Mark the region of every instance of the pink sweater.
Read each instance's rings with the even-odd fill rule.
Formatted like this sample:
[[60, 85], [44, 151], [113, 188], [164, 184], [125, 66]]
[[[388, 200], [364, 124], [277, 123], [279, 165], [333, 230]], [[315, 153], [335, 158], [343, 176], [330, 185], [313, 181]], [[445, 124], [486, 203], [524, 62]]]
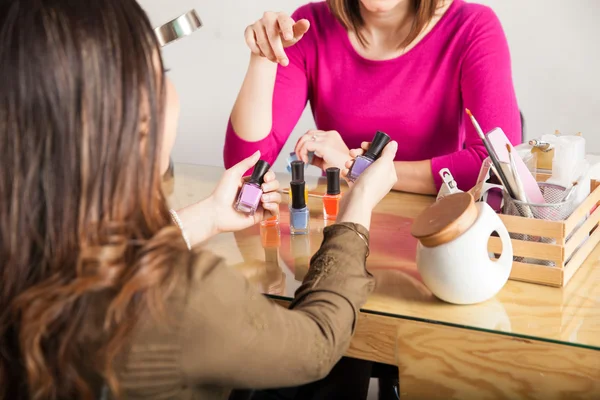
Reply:
[[427, 36], [406, 54], [392, 60], [376, 61], [365, 59], [354, 50], [342, 25], [334, 18], [325, 2], [307, 4], [292, 14], [295, 21], [306, 17], [311, 23], [311, 29], [299, 43], [286, 50], [291, 64], [287, 67], [279, 66], [274, 92], [272, 130], [266, 138], [256, 142], [245, 141], [236, 134], [230, 122], [227, 131], [224, 152], [225, 167], [229, 167], [260, 149], [267, 162], [273, 164], [309, 101], [318, 130], [337, 130], [349, 148], [359, 148], [362, 141], [370, 141], [378, 129], [385, 132], [399, 143], [396, 161], [432, 160], [432, 171], [438, 189], [441, 184], [438, 170], [448, 167], [463, 190], [471, 188], [475, 183], [482, 160], [487, 156], [484, 146], [464, 112], [465, 107], [472, 111], [485, 132], [500, 126], [514, 145], [521, 140], [521, 123], [512, 78], [510, 56], [506, 38], [497, 16], [486, 6], [455, 0], [448, 10]]

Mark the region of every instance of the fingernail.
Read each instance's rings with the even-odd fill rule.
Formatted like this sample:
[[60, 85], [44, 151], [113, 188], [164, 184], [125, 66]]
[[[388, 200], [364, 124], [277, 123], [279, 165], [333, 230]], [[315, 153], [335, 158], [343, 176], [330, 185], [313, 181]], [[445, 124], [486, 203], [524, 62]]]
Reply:
[[282, 59], [281, 61], [281, 65], [286, 66], [289, 64], [289, 60], [287, 59]]

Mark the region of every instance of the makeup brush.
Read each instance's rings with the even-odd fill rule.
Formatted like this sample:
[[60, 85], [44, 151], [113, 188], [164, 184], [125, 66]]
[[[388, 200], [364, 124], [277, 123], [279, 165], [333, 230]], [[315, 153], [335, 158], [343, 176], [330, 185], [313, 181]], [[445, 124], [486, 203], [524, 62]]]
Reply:
[[512, 173], [513, 181], [515, 182], [517, 199], [523, 202], [527, 202], [527, 200], [524, 187], [517, 170], [517, 168], [512, 151], [512, 146], [506, 143], [506, 147], [509, 155], [509, 160]]
[[559, 202], [560, 203], [564, 202], [570, 199], [575, 192], [578, 184], [578, 182], [577, 181], [572, 184], [572, 185], [566, 192]]
[[513, 199], [516, 198], [513, 189], [510, 184], [501, 166], [497, 156], [493, 150], [481, 128], [469, 109], [466, 109], [466, 112], [469, 116], [474, 127], [476, 131], [480, 137], [493, 164], [498, 175], [498, 177], [508, 193]]

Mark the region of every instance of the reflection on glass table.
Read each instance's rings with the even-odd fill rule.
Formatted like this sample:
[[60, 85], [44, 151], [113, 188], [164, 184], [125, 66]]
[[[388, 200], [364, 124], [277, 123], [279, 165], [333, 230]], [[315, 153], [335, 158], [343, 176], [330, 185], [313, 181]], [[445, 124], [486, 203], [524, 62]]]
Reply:
[[[376, 288], [361, 312], [414, 321], [420, 321], [495, 333], [600, 350], [600, 248], [594, 251], [566, 288], [561, 289], [513, 281], [509, 281], [496, 297], [484, 303], [470, 306], [458, 306], [445, 303], [434, 297], [423, 283], [415, 265], [416, 241], [410, 234], [411, 221], [434, 200], [430, 197], [392, 192], [375, 210], [370, 231], [371, 253], [366, 266], [376, 279]], [[279, 300], [291, 300], [308, 268], [309, 259], [318, 249], [322, 240], [324, 227], [332, 222], [324, 222], [321, 196], [325, 191], [324, 182], [307, 177], [311, 218], [310, 234], [301, 239], [289, 235], [289, 217], [287, 204], [282, 204], [278, 235], [261, 230], [259, 226], [234, 234], [222, 234], [208, 241], [204, 246], [227, 260], [228, 264], [242, 272], [259, 290]], [[175, 207], [187, 205], [209, 195], [223, 169], [178, 164], [174, 193], [170, 200]], [[280, 179], [284, 187], [289, 178], [286, 174], [281, 174]]]

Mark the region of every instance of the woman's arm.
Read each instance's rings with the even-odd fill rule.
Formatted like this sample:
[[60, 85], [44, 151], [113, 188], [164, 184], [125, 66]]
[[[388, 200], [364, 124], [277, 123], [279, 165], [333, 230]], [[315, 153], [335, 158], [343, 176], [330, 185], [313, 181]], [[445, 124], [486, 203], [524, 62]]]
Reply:
[[297, 293], [289, 311], [257, 293], [245, 278], [212, 256], [204, 254], [199, 262], [193, 285], [190, 290], [187, 310], [180, 320], [184, 321], [181, 333], [182, 359], [181, 363], [186, 382], [189, 386], [204, 385], [258, 389], [298, 385], [322, 379], [343, 355], [349, 345], [358, 311], [375, 285], [372, 278], [365, 268], [366, 245], [353, 229], [368, 237], [368, 232], [360, 226], [349, 224], [345, 226], [335, 225], [325, 229], [322, 247], [311, 260], [311, 269]]
[[[476, 16], [471, 33], [466, 42], [466, 50], [462, 59], [461, 74], [461, 88], [463, 105], [472, 111], [484, 131], [487, 132], [496, 127], [501, 127], [511, 143], [518, 144], [521, 140], [521, 120], [513, 83], [510, 53], [507, 41], [500, 21], [490, 8], [484, 8], [480, 15]], [[450, 169], [461, 189], [468, 190], [476, 183], [482, 160], [487, 157], [487, 152], [473, 126], [462, 114], [465, 119], [465, 149], [446, 156], [438, 157], [431, 160], [432, 175], [438, 189], [443, 184], [437, 171], [446, 167]]]
[[[233, 108], [227, 130], [224, 151], [224, 161], [227, 168], [256, 151], [260, 150], [265, 160], [272, 164], [278, 155], [305, 108], [308, 100], [308, 82], [306, 68], [306, 62], [303, 46], [310, 46], [310, 37], [303, 37], [310, 25], [307, 20], [302, 20], [296, 12], [291, 18], [282, 14], [266, 15], [258, 22], [259, 26], [247, 34], [246, 40], [252, 52], [247, 73]], [[292, 29], [293, 40], [288, 41], [287, 45], [292, 46], [283, 50], [284, 44], [280, 36], [280, 25]]]
[[[233, 206], [243, 182], [243, 175], [256, 164], [261, 154], [257, 152], [225, 171], [213, 192], [208, 198], [177, 211], [176, 215], [177, 223], [189, 241], [190, 245], [194, 246], [221, 232], [233, 232], [245, 229], [260, 222], [264, 217], [278, 214], [281, 195], [278, 191], [280, 186], [274, 171], [268, 171], [264, 176], [264, 181], [261, 187], [262, 191], [259, 208], [252, 214], [241, 213], [235, 210]], [[264, 213], [269, 210], [269, 214]]]
[[384, 150], [381, 157], [358, 180], [341, 204], [338, 224], [325, 228], [321, 247], [311, 260], [311, 267], [288, 310], [274, 303], [256, 292], [241, 275], [237, 274], [213, 256], [203, 254], [196, 269], [180, 333], [182, 368], [188, 385], [204, 385], [259, 389], [298, 385], [324, 378], [346, 351], [353, 333], [358, 312], [374, 286], [374, 281], [365, 268], [369, 245], [369, 227], [372, 210], [387, 193], [396, 181], [393, 164], [398, 144], [392, 141]]
[[398, 161], [394, 163], [398, 179], [396, 184], [394, 185], [393, 190], [412, 193], [427, 194], [436, 194], [438, 190], [436, 186], [432, 172], [431, 160], [425, 160], [421, 161], [416, 161], [408, 162]]
[[259, 55], [251, 54], [248, 68], [242, 85], [233, 108], [230, 119], [230, 126], [241, 139], [251, 142], [257, 142], [263, 140], [271, 133], [273, 122], [273, 97], [278, 67], [278, 64], [274, 63], [268, 59]]
[[[397, 178], [397, 180], [392, 189], [398, 191], [423, 194], [436, 194], [438, 190], [435, 183], [432, 172], [431, 160], [424, 160], [420, 161], [410, 161], [412, 162], [398, 161], [394, 162], [394, 166]], [[362, 154], [369, 148], [370, 142], [363, 142], [360, 149], [351, 149], [350, 154], [351, 160], [347, 161], [345, 167], [349, 170], [353, 164], [353, 159]]]
[[[491, 9], [486, 9], [474, 24], [462, 65], [461, 83], [463, 104], [472, 110], [485, 132], [500, 126], [514, 145], [521, 141], [521, 120], [513, 85], [508, 45], [499, 21]], [[438, 173], [442, 168], [449, 168], [461, 189], [469, 191], [475, 184], [483, 159], [487, 157], [487, 152], [471, 123], [467, 119], [466, 130], [465, 149], [451, 154], [427, 160], [410, 162], [398, 161], [395, 164], [398, 180], [393, 190], [424, 194], [436, 194], [443, 182]], [[354, 157], [363, 152], [352, 149], [351, 155]], [[368, 148], [368, 144], [364, 143], [363, 149]]]

